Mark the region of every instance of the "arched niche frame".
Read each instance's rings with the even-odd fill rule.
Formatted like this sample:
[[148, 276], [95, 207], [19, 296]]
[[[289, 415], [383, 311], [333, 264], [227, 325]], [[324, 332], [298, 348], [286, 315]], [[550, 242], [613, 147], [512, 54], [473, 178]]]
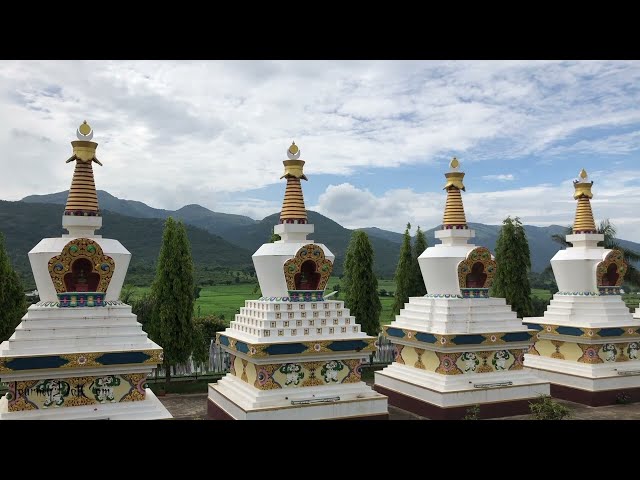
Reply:
[[291, 291], [300, 291], [304, 290], [317, 291], [324, 291], [331, 274], [333, 267], [332, 262], [326, 258], [323, 250], [318, 244], [307, 244], [300, 248], [294, 257], [286, 261], [283, 267], [288, 290]]
[[84, 238], [77, 238], [67, 243], [60, 254], [51, 258], [48, 263], [48, 270], [57, 293], [76, 292], [89, 292], [106, 293], [115, 269], [115, 261], [109, 256], [105, 255], [99, 244], [92, 239]]
[[490, 289], [497, 269], [497, 263], [492, 258], [491, 252], [485, 247], [476, 247], [468, 253], [466, 259], [462, 260], [458, 265], [458, 273], [459, 285], [461, 289]]
[[622, 285], [627, 269], [627, 265], [624, 260], [624, 256], [622, 252], [618, 250], [611, 250], [606, 256], [603, 261], [599, 262], [596, 268], [596, 281], [598, 287], [619, 287]]

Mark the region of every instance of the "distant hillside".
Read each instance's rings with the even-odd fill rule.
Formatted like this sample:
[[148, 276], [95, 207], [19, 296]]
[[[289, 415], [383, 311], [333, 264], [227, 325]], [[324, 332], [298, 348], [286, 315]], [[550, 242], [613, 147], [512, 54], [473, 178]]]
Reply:
[[395, 243], [402, 243], [403, 235], [404, 234], [381, 229], [377, 227], [371, 227], [367, 228], [361, 228], [355, 230], [360, 230], [365, 232], [369, 237], [373, 237], [388, 240]]
[[[552, 240], [552, 234], [565, 234], [565, 227], [557, 225], [552, 225], [544, 227], [524, 225], [531, 253], [532, 271], [541, 272], [548, 266], [551, 259], [562, 246]], [[475, 230], [476, 236], [473, 240], [475, 244], [488, 247], [494, 253], [495, 247], [501, 225], [488, 225], [477, 223], [468, 223], [469, 227]], [[402, 234], [373, 227], [360, 229], [368, 233], [368, 235], [386, 239], [398, 244], [402, 242]], [[640, 244], [625, 240], [618, 240], [621, 246], [640, 253]], [[432, 246], [440, 241], [435, 239], [434, 232], [442, 227], [438, 226], [425, 232], [429, 245]]]
[[[215, 212], [196, 204], [187, 205], [175, 211], [156, 209], [138, 201], [120, 199], [100, 189], [98, 195], [101, 209], [108, 211], [105, 215], [105, 232], [110, 228], [120, 228], [117, 218], [113, 225], [106, 218], [119, 214], [146, 220], [166, 218], [170, 215], [190, 225], [203, 229], [217, 237], [217, 242], [228, 241], [222, 249], [229, 258], [215, 254], [212, 265], [233, 265], [237, 263], [231, 252], [236, 244], [241, 252], [237, 258], [245, 258], [248, 253], [250, 270], [250, 255], [269, 239], [274, 225], [278, 223], [278, 214], [273, 214], [259, 221], [243, 216]], [[375, 253], [375, 271], [381, 278], [393, 278], [399, 254], [399, 246], [402, 241], [402, 234], [374, 227], [360, 229], [369, 234]], [[316, 232], [309, 238], [321, 243], [325, 243], [336, 256], [335, 273], [341, 274], [345, 251], [353, 231], [318, 213], [308, 211], [310, 222], [315, 224]], [[564, 227], [556, 225], [544, 227], [525, 225], [531, 253], [533, 272], [541, 272], [549, 265], [549, 261], [561, 247], [550, 238], [554, 234], [564, 234]], [[470, 227], [476, 231], [475, 243], [489, 248], [494, 252], [500, 226], [470, 223]], [[60, 217], [62, 210], [56, 205], [54, 217], [41, 224], [36, 223], [32, 225], [35, 230], [31, 232], [34, 243], [18, 251], [27, 251], [45, 235], [44, 229], [53, 228], [58, 236], [60, 230]], [[23, 203], [43, 202], [48, 204], [65, 205], [68, 191], [46, 195], [34, 195], [23, 198]], [[433, 246], [438, 242], [433, 234], [440, 226], [425, 231], [429, 245]], [[640, 252], [640, 244], [619, 239], [621, 246]], [[113, 236], [124, 242], [124, 238], [131, 238], [135, 244], [139, 240], [133, 236], [128, 236], [127, 228], [122, 226], [123, 233]], [[163, 225], [161, 220], [152, 225], [149, 235]], [[208, 265], [207, 260], [209, 254], [205, 253], [205, 259], [195, 259], [202, 265]], [[141, 236], [146, 236], [145, 229], [141, 227]], [[0, 230], [8, 231], [1, 222]], [[23, 232], [30, 229], [23, 225]]]
[[[0, 230], [5, 235], [8, 252], [14, 266], [20, 273], [27, 287], [34, 287], [34, 283], [27, 254], [42, 238], [60, 236], [64, 231], [61, 226], [63, 210], [60, 205], [0, 201]], [[164, 221], [160, 219], [130, 217], [104, 210], [103, 215], [103, 228], [97, 232], [106, 238], [118, 239], [133, 255], [128, 273], [127, 281], [149, 285], [155, 273], [155, 264], [161, 243]], [[231, 244], [225, 240], [202, 229], [187, 225], [187, 231], [197, 272], [197, 279], [203, 281], [214, 276], [214, 271], [239, 270], [248, 272], [252, 267], [251, 252]]]
[[[182, 220], [187, 224], [202, 228], [215, 235], [219, 235], [228, 229], [243, 225], [250, 225], [256, 223], [254, 219], [239, 215], [214, 212], [199, 205], [187, 205], [176, 211], [153, 208], [142, 202], [137, 201], [120, 199], [105, 191], [99, 190], [97, 191], [100, 208], [124, 215], [139, 218], [152, 218], [165, 219], [170, 216]], [[67, 200], [68, 191], [44, 195], [33, 195], [23, 198], [22, 202], [33, 203], [41, 203], [65, 205]]]
[[[319, 243], [325, 244], [336, 256], [334, 271], [337, 275], [342, 273], [344, 257], [351, 235], [353, 231], [345, 228], [332, 220], [318, 213], [307, 210], [309, 223], [315, 224], [315, 232], [308, 237]], [[265, 218], [256, 224], [232, 229], [225, 232], [224, 238], [231, 242], [254, 252], [264, 243], [269, 240], [273, 227], [279, 220], [279, 212]], [[392, 278], [397, 264], [399, 253], [398, 245], [387, 240], [371, 236], [370, 240], [374, 249], [374, 268], [377, 275], [383, 278]]]

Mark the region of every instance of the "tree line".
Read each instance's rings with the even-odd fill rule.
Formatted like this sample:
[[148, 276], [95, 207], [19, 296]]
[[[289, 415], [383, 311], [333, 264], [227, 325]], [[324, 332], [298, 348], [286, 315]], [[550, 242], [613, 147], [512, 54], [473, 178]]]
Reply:
[[[166, 381], [170, 382], [172, 366], [186, 362], [191, 356], [196, 363], [208, 361], [209, 340], [226, 327], [224, 320], [212, 315], [202, 317], [194, 315], [194, 304], [199, 292], [194, 280], [194, 265], [185, 224], [170, 217], [165, 222], [161, 246], [156, 265], [156, 271], [150, 293], [134, 298], [131, 290], [123, 289], [121, 299], [132, 306], [132, 310], [151, 339], [163, 347]], [[520, 318], [542, 315], [547, 303], [531, 295], [530, 270], [531, 266], [529, 246], [524, 228], [519, 218], [507, 217], [503, 222], [496, 245], [495, 254], [498, 267], [490, 293], [492, 297], [504, 298]], [[367, 335], [376, 335], [381, 331], [380, 314], [382, 307], [379, 296], [377, 277], [374, 273], [374, 251], [368, 236], [364, 231], [353, 231], [345, 256], [344, 269], [340, 291], [346, 306]], [[392, 312], [392, 320], [411, 298], [427, 294], [418, 260], [429, 244], [419, 226], [412, 246], [410, 233], [411, 225], [406, 225], [395, 275], [396, 287]], [[0, 342], [8, 339], [13, 333], [27, 309], [23, 287], [5, 249], [4, 238], [0, 232]], [[640, 275], [632, 264], [640, 259], [640, 254], [620, 247], [615, 239], [615, 227], [606, 219], [600, 225], [599, 232], [604, 234], [603, 247], [621, 249], [629, 266], [625, 280], [631, 285], [640, 286]], [[550, 267], [536, 278], [536, 282], [550, 282]], [[554, 236], [555, 240], [568, 246], [563, 236]], [[271, 241], [279, 240], [272, 236]]]

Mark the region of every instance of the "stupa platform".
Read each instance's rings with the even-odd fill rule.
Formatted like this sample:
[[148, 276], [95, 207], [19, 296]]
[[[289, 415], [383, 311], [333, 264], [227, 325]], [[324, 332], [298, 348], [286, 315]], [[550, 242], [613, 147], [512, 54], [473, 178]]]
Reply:
[[450, 162], [450, 171], [445, 174], [447, 197], [441, 230], [434, 232], [441, 243], [426, 249], [418, 259], [427, 294], [422, 297], [411, 297], [390, 325], [384, 327], [385, 336], [395, 345], [395, 361], [389, 366], [375, 374], [375, 389], [388, 396], [391, 405], [434, 419], [459, 419], [465, 417], [469, 408], [478, 405], [481, 418], [488, 418], [529, 413], [529, 402], [550, 391], [549, 384], [524, 367], [524, 356], [533, 343], [533, 330], [525, 327], [504, 298], [490, 298], [489, 292], [499, 266], [488, 248], [467, 243], [476, 233], [467, 226], [461, 194], [465, 189], [459, 161], [455, 158]]
[[622, 251], [605, 248], [600, 244], [605, 241], [605, 235], [597, 232], [590, 204], [592, 184], [584, 168], [574, 182], [574, 199], [578, 200], [572, 234], [565, 236], [570, 247], [557, 252], [550, 261], [559, 290], [553, 297], [543, 316], [522, 319], [525, 324], [536, 331], [535, 344], [525, 358], [525, 364], [552, 383], [551, 392], [556, 397], [595, 406], [640, 400], [640, 318], [630, 313], [621, 296], [621, 288], [628, 268]]
[[229, 328], [217, 335], [217, 343], [231, 355], [231, 372], [215, 384], [209, 384], [208, 414], [211, 419], [353, 419], [357, 418], [384, 419], [388, 417], [386, 397], [376, 392], [361, 380], [361, 366], [375, 349], [375, 338], [365, 334], [341, 301], [296, 302], [280, 299], [275, 301], [267, 300], [252, 300], [247, 302]]
[[549, 393], [549, 383], [524, 368], [524, 356], [532, 344], [534, 331], [525, 327], [502, 298], [460, 298], [455, 295], [428, 295], [424, 297], [412, 297], [392, 324], [384, 327], [385, 334], [396, 347], [396, 358], [392, 365], [375, 374], [375, 390], [389, 397], [390, 404], [432, 419], [458, 419], [464, 416], [468, 408], [478, 404], [483, 418], [488, 418], [529, 413], [529, 403], [540, 395]]
[[57, 238], [44, 238], [28, 254], [41, 301], [30, 306], [10, 338], [0, 344], [0, 379], [8, 384], [8, 392], [0, 402], [0, 419], [154, 419], [171, 418], [170, 414], [146, 386], [147, 377], [157, 365], [163, 362], [163, 349], [149, 339], [129, 306], [118, 300], [132, 254], [118, 241], [94, 234], [102, 225], [93, 176], [92, 163], [101, 164], [94, 155], [98, 144], [91, 141], [93, 133], [86, 121], [77, 129], [78, 141], [72, 142], [74, 154], [67, 162], [76, 161], [73, 180], [61, 224], [69, 233]]
[[0, 420], [152, 420], [169, 419], [173, 417], [151, 390], [146, 387], [144, 400], [139, 401], [116, 403], [101, 403], [63, 408], [48, 407], [48, 409], [8, 412], [9, 404], [6, 396], [0, 399]]
[[525, 319], [526, 324], [536, 331], [536, 343], [525, 357], [525, 363], [528, 367], [535, 368], [540, 376], [551, 382], [551, 392], [553, 396], [593, 406], [616, 404], [622, 400], [631, 402], [640, 401], [640, 317], [631, 314], [619, 295], [583, 295], [556, 294], [544, 316]]

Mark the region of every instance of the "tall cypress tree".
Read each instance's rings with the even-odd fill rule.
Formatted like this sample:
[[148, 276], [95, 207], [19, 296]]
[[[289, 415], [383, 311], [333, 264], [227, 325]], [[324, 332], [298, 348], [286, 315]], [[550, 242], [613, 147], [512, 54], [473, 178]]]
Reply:
[[414, 242], [412, 254], [412, 271], [408, 297], [414, 297], [423, 296], [427, 293], [418, 260], [419, 256], [427, 249], [428, 245], [424, 232], [418, 227]]
[[392, 319], [399, 313], [404, 304], [408, 302], [413, 274], [412, 269], [412, 258], [411, 239], [409, 231], [412, 226], [408, 222], [404, 235], [394, 279], [395, 279], [396, 287], [394, 299], [394, 304], [392, 310]]
[[26, 302], [25, 295], [22, 284], [18, 275], [12, 267], [9, 257], [5, 249], [4, 236], [0, 232], [0, 342], [7, 340], [13, 333], [20, 322], [22, 317], [26, 311]]
[[531, 289], [528, 274], [531, 267], [530, 252], [525, 230], [518, 217], [514, 219], [507, 217], [503, 222], [496, 245], [495, 256], [497, 264], [497, 269], [491, 289], [491, 296], [505, 298], [507, 302], [516, 311], [519, 318], [531, 316], [533, 312], [531, 297]]
[[194, 283], [193, 264], [190, 245], [184, 224], [170, 217], [166, 220], [157, 267], [156, 276], [152, 286], [152, 296], [155, 300], [155, 305], [150, 333], [151, 337], [164, 349], [164, 366], [166, 373], [166, 383], [171, 379], [170, 366], [188, 361], [194, 346], [195, 331], [193, 323], [194, 297]]
[[362, 231], [353, 231], [346, 253], [341, 290], [344, 294], [345, 304], [365, 332], [370, 335], [375, 336], [380, 332], [380, 314], [382, 307], [378, 294], [378, 281], [373, 269], [374, 254], [372, 246], [366, 233]]

